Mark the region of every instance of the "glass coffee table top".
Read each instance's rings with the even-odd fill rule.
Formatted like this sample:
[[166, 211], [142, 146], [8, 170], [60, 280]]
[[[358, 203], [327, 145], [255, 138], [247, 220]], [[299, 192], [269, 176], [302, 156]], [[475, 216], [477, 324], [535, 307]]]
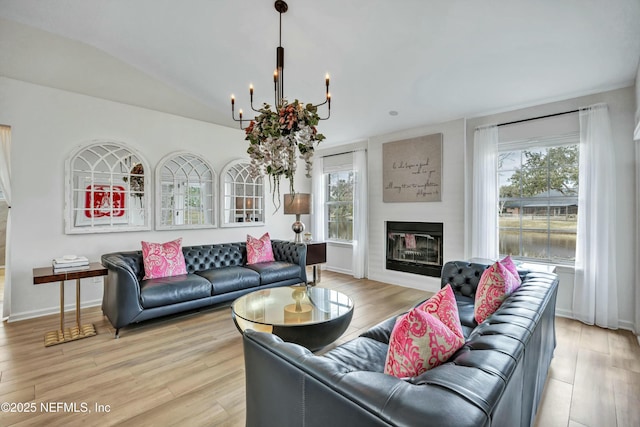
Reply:
[[288, 341], [296, 342], [312, 349], [320, 348], [332, 342], [346, 330], [352, 318], [354, 305], [352, 300], [346, 295], [337, 291], [320, 287], [298, 286], [265, 289], [256, 291], [238, 298], [232, 305], [232, 315], [238, 329], [242, 332], [247, 329], [252, 329], [257, 331], [273, 333]]

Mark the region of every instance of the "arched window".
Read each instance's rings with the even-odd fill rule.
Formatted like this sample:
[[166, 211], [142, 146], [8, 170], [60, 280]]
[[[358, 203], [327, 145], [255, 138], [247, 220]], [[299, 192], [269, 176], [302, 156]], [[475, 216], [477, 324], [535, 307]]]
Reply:
[[264, 208], [264, 186], [262, 177], [252, 178], [249, 172], [249, 161], [243, 159], [232, 161], [225, 166], [222, 172], [221, 177], [222, 209], [222, 219], [221, 224], [224, 227], [243, 226], [255, 226], [264, 225], [265, 221]]
[[213, 169], [206, 160], [199, 156], [188, 152], [171, 153], [161, 160], [156, 170], [156, 183], [158, 191], [156, 211], [156, 229], [197, 228], [212, 228], [217, 227], [214, 200], [214, 193], [216, 186], [216, 176]]
[[150, 193], [148, 174], [149, 168], [145, 160], [136, 152], [122, 143], [109, 141], [100, 141], [78, 148], [67, 161], [66, 167], [67, 173], [66, 187], [67, 199], [65, 232], [69, 234], [150, 230], [149, 218]]

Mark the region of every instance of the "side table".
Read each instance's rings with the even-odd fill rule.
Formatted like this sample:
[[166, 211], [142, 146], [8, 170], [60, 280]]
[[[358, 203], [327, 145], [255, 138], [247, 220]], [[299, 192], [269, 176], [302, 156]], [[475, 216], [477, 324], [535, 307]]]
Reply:
[[[33, 281], [34, 285], [50, 283], [60, 281], [60, 328], [46, 333], [44, 341], [45, 347], [85, 338], [96, 335], [96, 331], [93, 324], [81, 325], [80, 300], [80, 295], [81, 279], [93, 277], [106, 276], [108, 271], [101, 263], [95, 262], [90, 264], [88, 269], [58, 273], [54, 273], [53, 267], [42, 267], [33, 269]], [[69, 328], [64, 328], [64, 284], [66, 280], [72, 280], [76, 279], [76, 326]]]
[[313, 281], [309, 284], [314, 285], [320, 280], [320, 273], [317, 269], [317, 265], [322, 263], [326, 263], [326, 242], [305, 242], [307, 246], [307, 251], [306, 266], [312, 266], [313, 272]]

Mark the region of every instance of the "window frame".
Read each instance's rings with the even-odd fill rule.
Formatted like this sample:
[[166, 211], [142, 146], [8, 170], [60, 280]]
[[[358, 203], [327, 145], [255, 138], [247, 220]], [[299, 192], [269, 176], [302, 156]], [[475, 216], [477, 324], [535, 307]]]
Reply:
[[[576, 194], [572, 196], [555, 196], [551, 194], [553, 190], [550, 185], [550, 175], [547, 173], [547, 197], [530, 196], [526, 198], [521, 192], [519, 197], [501, 197], [500, 192], [501, 187], [500, 172], [513, 172], [512, 169], [502, 169], [496, 164], [498, 204], [497, 209], [498, 249], [501, 243], [500, 236], [501, 230], [509, 228], [518, 230], [518, 254], [512, 254], [500, 253], [501, 258], [509, 254], [514, 259], [526, 262], [531, 262], [543, 264], [573, 266], [575, 262], [575, 252], [572, 260], [552, 257], [551, 233], [556, 229], [551, 227], [553, 202], [563, 201], [568, 202], [573, 198], [576, 202], [576, 229], [575, 233], [577, 236], [577, 206], [579, 183], [576, 183]], [[546, 203], [546, 230], [541, 230], [546, 233], [546, 258], [540, 258], [523, 255], [523, 231], [537, 229], [523, 227], [522, 218], [525, 214], [525, 208], [522, 204], [534, 200]], [[566, 134], [512, 141], [499, 142], [498, 147], [498, 156], [507, 152], [530, 151], [568, 146], [578, 146], [578, 169], [579, 163], [580, 137], [579, 132], [571, 132]], [[519, 214], [519, 224], [517, 228], [511, 227], [501, 227], [500, 220], [502, 213], [501, 207], [503, 202], [513, 202], [520, 205]], [[551, 166], [547, 164], [547, 171]]]
[[[324, 180], [325, 184], [324, 189], [325, 193], [324, 204], [325, 219], [326, 241], [328, 242], [342, 244], [351, 244], [354, 242], [353, 235], [354, 230], [353, 217], [353, 211], [355, 202], [354, 198], [355, 196], [354, 192], [355, 188], [356, 172], [353, 168], [339, 168], [324, 172], [325, 177]], [[329, 216], [330, 206], [347, 205], [350, 203], [352, 209], [351, 230], [352, 239], [330, 238], [330, 224], [332, 223]], [[330, 174], [336, 174], [346, 173], [344, 172], [352, 174], [352, 198], [350, 202], [346, 201], [329, 201]]]

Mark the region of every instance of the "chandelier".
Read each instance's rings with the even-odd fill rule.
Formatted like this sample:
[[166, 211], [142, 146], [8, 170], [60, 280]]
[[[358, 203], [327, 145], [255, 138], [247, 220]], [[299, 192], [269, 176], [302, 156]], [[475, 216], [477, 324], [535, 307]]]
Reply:
[[[279, 45], [276, 50], [276, 68], [273, 73], [274, 89], [274, 97], [276, 109], [280, 109], [287, 102], [284, 96], [284, 49], [282, 46], [282, 14], [287, 12], [288, 6], [286, 2], [282, 0], [277, 0], [274, 4], [275, 9], [279, 14]], [[329, 90], [330, 77], [326, 73], [325, 80], [325, 101], [311, 106], [317, 110], [317, 107], [327, 104], [327, 117], [318, 117], [319, 120], [326, 120], [330, 118], [331, 98]], [[231, 101], [232, 117], [234, 121], [239, 122], [241, 129], [245, 129], [242, 122], [254, 121], [256, 117], [249, 119], [243, 117], [243, 110], [239, 109], [239, 117], [235, 116], [235, 97], [231, 94]], [[257, 113], [262, 113], [261, 109], [256, 109], [253, 104], [253, 97], [254, 89], [251, 83], [249, 87], [250, 101], [250, 106], [253, 111]]]
[[[249, 85], [250, 107], [257, 114], [251, 119], [243, 118], [243, 111], [239, 110], [238, 118], [235, 113], [235, 97], [231, 94], [231, 110], [233, 120], [240, 123], [240, 128], [245, 130], [246, 135], [245, 140], [249, 141], [248, 153], [251, 160], [249, 171], [253, 178], [266, 175], [270, 178], [273, 199], [277, 211], [280, 205], [279, 187], [282, 176], [290, 181], [290, 193], [295, 194], [294, 177], [298, 159], [304, 159], [306, 168], [306, 177], [311, 178], [312, 159], [316, 145], [326, 138], [316, 130], [319, 120], [326, 120], [330, 118], [331, 97], [329, 90], [329, 75], [325, 75], [325, 100], [318, 104], [305, 104], [296, 99], [291, 103], [284, 97], [284, 49], [282, 45], [282, 14], [289, 10], [286, 1], [276, 0], [274, 6], [280, 17], [279, 34], [279, 45], [276, 50], [276, 68], [273, 75], [274, 87], [274, 110], [267, 102], [260, 108], [255, 108], [253, 103], [254, 85]], [[318, 107], [327, 105], [327, 116], [322, 118], [318, 113]], [[242, 126], [248, 121], [247, 127]]]

